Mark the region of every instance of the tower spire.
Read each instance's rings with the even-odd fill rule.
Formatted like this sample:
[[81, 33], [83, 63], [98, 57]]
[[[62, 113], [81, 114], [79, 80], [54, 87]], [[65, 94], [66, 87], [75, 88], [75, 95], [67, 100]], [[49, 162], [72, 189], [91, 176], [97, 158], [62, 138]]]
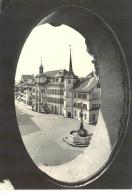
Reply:
[[41, 58], [40, 57], [41, 63], [39, 67], [39, 73], [43, 73], [43, 68], [42, 61], [42, 57]]
[[41, 66], [42, 64], [42, 56], [40, 57], [41, 59]]
[[75, 74], [73, 72], [72, 63], [71, 50], [71, 45], [69, 45], [70, 49], [70, 56], [69, 69], [69, 73], [70, 75]]

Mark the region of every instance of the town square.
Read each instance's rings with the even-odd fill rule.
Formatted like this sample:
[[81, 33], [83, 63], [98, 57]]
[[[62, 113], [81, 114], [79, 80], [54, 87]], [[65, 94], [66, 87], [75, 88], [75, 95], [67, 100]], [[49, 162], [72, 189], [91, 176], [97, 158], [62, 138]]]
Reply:
[[17, 121], [21, 136], [26, 150], [29, 155], [38, 168], [52, 177], [62, 181], [66, 181], [69, 182], [73, 180], [77, 181], [90, 175], [99, 169], [106, 161], [111, 150], [111, 145], [105, 122], [101, 112], [101, 86], [99, 72], [96, 60], [94, 56], [90, 56], [89, 71], [84, 72], [82, 76], [76, 72], [75, 59], [75, 47], [70, 44], [64, 49], [69, 51], [66, 60], [68, 64], [60, 69], [53, 67], [47, 71], [48, 66], [44, 59], [40, 57], [39, 65], [37, 65], [37, 72], [35, 75], [31, 68], [27, 73], [20, 69], [19, 74], [19, 81], [15, 82], [14, 98], [15, 102]]

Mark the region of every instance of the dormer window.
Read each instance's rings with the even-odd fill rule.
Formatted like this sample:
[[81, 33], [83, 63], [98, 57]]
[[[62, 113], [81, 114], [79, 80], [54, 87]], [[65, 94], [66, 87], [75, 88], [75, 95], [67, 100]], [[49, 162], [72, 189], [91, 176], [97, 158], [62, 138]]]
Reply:
[[62, 72], [60, 70], [59, 75], [62, 75]]

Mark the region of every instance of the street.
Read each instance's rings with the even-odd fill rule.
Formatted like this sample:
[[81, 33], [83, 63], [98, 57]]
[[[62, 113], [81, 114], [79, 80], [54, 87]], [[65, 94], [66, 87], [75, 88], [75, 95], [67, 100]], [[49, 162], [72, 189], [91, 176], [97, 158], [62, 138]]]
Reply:
[[35, 112], [31, 110], [30, 106], [24, 105], [24, 104], [20, 102], [16, 102], [16, 109], [18, 122], [23, 141], [26, 147], [26, 148], [33, 160], [37, 165], [41, 164], [50, 165], [48, 166], [62, 164], [70, 161], [77, 157], [79, 154], [83, 153], [84, 149], [85, 148], [78, 148], [72, 147], [63, 141], [63, 138], [67, 135], [69, 131], [79, 128], [80, 122], [77, 120], [65, 118], [63, 116], [51, 114], [44, 114]]
[[85, 178], [91, 175], [102, 167], [108, 159], [112, 149], [108, 132], [105, 122], [100, 111], [99, 118], [97, 125], [95, 126], [84, 123], [84, 127], [92, 131], [93, 135], [91, 142], [89, 146], [85, 148], [74, 147], [64, 142], [63, 139], [71, 130], [79, 129], [80, 121], [74, 119], [64, 118], [63, 116], [51, 114], [43, 114], [32, 111], [30, 106], [28, 106], [20, 102], [16, 102], [16, 110], [19, 127], [22, 137], [23, 141], [28, 152], [34, 162], [40, 169], [56, 179], [67, 182], [77, 181]]

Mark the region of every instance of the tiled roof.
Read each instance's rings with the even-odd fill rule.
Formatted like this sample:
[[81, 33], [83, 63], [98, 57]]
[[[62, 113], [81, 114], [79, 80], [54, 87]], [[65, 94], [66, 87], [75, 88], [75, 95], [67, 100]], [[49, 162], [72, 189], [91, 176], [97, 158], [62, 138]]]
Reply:
[[67, 70], [63, 69], [58, 69], [60, 70], [49, 71], [45, 72], [45, 76], [46, 75], [49, 77], [59, 77], [64, 76], [69, 72]]
[[23, 75], [21, 76], [21, 80], [18, 85], [20, 87], [21, 87], [25, 85], [33, 85], [34, 83], [34, 75]]
[[31, 79], [34, 79], [34, 75], [23, 75], [22, 74], [21, 79], [23, 79], [23, 81]]
[[97, 76], [95, 74], [94, 76], [90, 78], [86, 78], [88, 79], [84, 81], [79, 83], [78, 86], [73, 87], [72, 91], [77, 92], [90, 92], [97, 84], [99, 80]]

